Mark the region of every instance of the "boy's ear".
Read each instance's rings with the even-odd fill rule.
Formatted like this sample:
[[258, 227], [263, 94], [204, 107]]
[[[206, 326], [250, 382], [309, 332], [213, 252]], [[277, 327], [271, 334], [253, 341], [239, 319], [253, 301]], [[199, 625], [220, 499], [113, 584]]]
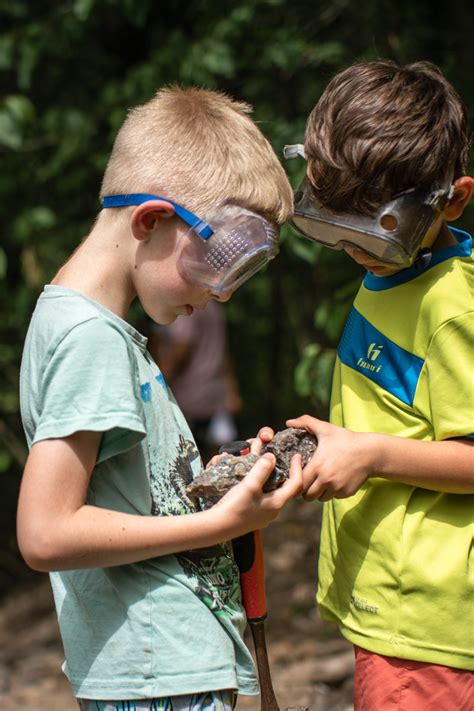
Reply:
[[145, 240], [149, 239], [156, 228], [159, 220], [172, 217], [175, 213], [175, 208], [169, 201], [156, 199], [147, 201], [136, 207], [133, 212], [131, 218], [131, 227], [134, 237], [139, 240]]
[[474, 188], [474, 178], [467, 176], [463, 176], [454, 181], [454, 192], [443, 212], [444, 216], [447, 221], [453, 221], [461, 216], [472, 195]]

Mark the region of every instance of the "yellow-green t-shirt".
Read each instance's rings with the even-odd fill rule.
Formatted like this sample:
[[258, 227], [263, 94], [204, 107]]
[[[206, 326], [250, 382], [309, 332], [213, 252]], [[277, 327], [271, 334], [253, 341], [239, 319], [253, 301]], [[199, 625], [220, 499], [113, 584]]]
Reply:
[[[318, 601], [323, 618], [338, 622], [343, 634], [353, 643], [380, 654], [467, 669], [474, 669], [473, 631], [474, 627], [474, 568], [472, 555], [474, 496], [442, 493], [372, 477], [353, 497], [325, 503], [320, 557]], [[355, 301], [339, 345], [333, 383], [330, 421], [355, 431], [372, 431], [427, 441], [471, 436], [474, 431], [474, 396], [472, 372], [474, 263], [471, 256], [472, 240], [466, 233], [452, 229], [458, 243], [434, 254], [426, 269], [411, 268], [385, 278], [367, 274]]]

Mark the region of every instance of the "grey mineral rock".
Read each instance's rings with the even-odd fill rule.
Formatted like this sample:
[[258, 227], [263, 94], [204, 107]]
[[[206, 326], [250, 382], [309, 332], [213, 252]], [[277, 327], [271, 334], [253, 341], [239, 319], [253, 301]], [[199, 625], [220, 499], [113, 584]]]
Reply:
[[[200, 472], [186, 490], [187, 494], [193, 497], [198, 497], [214, 503], [217, 501], [245, 476], [259, 458], [256, 454], [249, 454], [241, 456], [226, 455], [222, 457], [218, 463], [210, 466]], [[289, 474], [291, 458], [296, 453], [300, 453], [302, 458], [302, 466], [305, 466], [317, 448], [317, 438], [303, 429], [289, 428], [276, 433], [273, 439], [262, 449], [262, 454], [269, 452], [273, 453], [276, 459], [276, 466], [263, 488], [267, 492], [280, 486]]]
[[190, 496], [214, 500], [218, 500], [243, 478], [253, 466], [259, 457], [253, 454], [248, 454], [242, 456], [226, 455], [221, 458], [218, 463], [210, 466], [202, 470], [186, 488], [186, 493]]
[[289, 428], [276, 433], [272, 440], [264, 447], [264, 452], [269, 452], [274, 454], [276, 459], [276, 466], [263, 488], [265, 491], [269, 491], [281, 485], [286, 478], [288, 478], [291, 460], [294, 454], [300, 453], [303, 467], [309, 462], [317, 447], [317, 438], [303, 429]]

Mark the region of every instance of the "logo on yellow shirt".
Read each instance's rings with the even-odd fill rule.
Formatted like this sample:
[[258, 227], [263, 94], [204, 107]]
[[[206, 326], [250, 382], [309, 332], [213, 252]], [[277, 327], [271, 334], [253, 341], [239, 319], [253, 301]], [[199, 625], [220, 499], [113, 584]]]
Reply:
[[376, 343], [375, 342], [371, 344], [370, 345], [367, 351], [367, 356], [370, 360], [375, 361], [379, 355], [384, 345], [380, 345], [376, 347]]
[[383, 345], [376, 346], [376, 342], [372, 342], [367, 351], [366, 358], [373, 362], [371, 363], [361, 357], [357, 360], [357, 365], [367, 370], [374, 372], [378, 372], [382, 369], [382, 365], [375, 365], [372, 363], [377, 359], [383, 349]]

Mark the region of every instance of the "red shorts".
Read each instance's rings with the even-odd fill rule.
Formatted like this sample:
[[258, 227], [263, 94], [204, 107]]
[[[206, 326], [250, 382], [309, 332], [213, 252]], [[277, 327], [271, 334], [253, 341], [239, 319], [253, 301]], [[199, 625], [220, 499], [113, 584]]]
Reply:
[[474, 711], [474, 672], [433, 664], [407, 660], [380, 655], [355, 647], [356, 661], [354, 683], [354, 711]]

